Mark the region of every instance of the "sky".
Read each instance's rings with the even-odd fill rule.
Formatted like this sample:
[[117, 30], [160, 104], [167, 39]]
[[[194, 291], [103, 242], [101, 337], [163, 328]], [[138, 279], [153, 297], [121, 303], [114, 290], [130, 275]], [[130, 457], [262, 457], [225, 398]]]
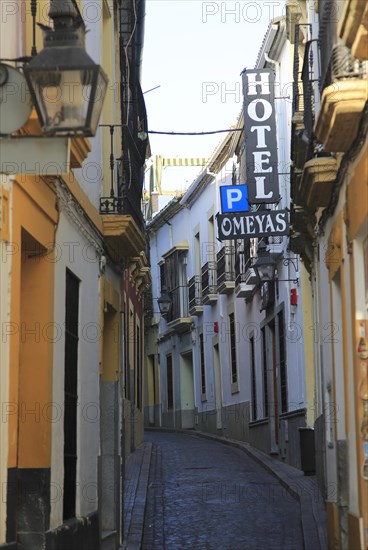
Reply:
[[[285, 0], [222, 1], [180, 0], [146, 0], [145, 32], [142, 73], [142, 84], [147, 109], [149, 130], [175, 132], [202, 132], [229, 128], [236, 122], [242, 106], [241, 73], [245, 67], [253, 68], [266, 31], [271, 19], [284, 14]], [[217, 145], [225, 136], [221, 134], [206, 136], [158, 136], [150, 134], [151, 153], [171, 157], [208, 157]]]

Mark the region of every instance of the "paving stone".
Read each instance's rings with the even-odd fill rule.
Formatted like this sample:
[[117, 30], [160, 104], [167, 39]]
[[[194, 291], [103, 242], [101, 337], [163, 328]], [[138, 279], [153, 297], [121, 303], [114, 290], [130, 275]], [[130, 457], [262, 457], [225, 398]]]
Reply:
[[185, 433], [147, 432], [145, 439], [153, 444], [142, 546], [143, 550], [182, 549], [250, 550], [267, 549], [303, 550], [303, 542], [300, 502], [266, 470], [242, 451], [218, 441], [200, 438]]

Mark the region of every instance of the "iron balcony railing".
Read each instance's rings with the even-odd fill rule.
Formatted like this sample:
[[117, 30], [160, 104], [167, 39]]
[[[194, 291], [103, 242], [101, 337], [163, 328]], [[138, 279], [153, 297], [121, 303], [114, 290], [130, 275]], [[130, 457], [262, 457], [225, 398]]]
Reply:
[[337, 43], [337, 35], [338, 15], [337, 4], [336, 0], [319, 0], [319, 33], [320, 65], [320, 89], [321, 91], [332, 82], [330, 68], [331, 54]]
[[331, 78], [332, 82], [344, 79], [355, 78], [362, 79], [366, 79], [368, 74], [368, 62], [355, 59], [351, 54], [350, 50], [342, 43], [334, 47], [331, 53], [331, 59], [330, 63], [331, 71]]
[[123, 199], [122, 197], [109, 196], [111, 197], [100, 197], [100, 214], [104, 215], [115, 214], [124, 214]]
[[248, 270], [252, 268], [252, 258], [248, 258], [245, 263], [243, 268], [237, 272], [235, 282], [236, 287], [242, 283], [248, 283], [249, 281], [249, 275]]
[[202, 305], [202, 285], [201, 276], [196, 275], [191, 278], [188, 282], [189, 307], [189, 311], [192, 311], [193, 309]]
[[319, 0], [319, 39], [320, 61], [320, 91], [336, 81], [341, 79], [352, 78], [365, 78], [367, 75], [367, 61], [362, 62], [353, 58], [350, 51], [338, 37], [338, 31], [339, 13], [337, 0]]
[[[124, 214], [131, 215], [141, 231], [144, 227], [144, 220], [141, 208], [142, 194], [142, 186], [143, 176], [142, 169], [138, 163], [131, 162], [130, 166], [124, 166], [124, 162], [119, 159], [117, 174], [117, 194], [113, 189], [110, 196], [100, 198], [100, 214], [104, 215], [115, 214]], [[129, 169], [132, 170], [131, 180], [124, 181]]]
[[224, 246], [217, 254], [217, 286], [223, 285], [223, 283], [235, 281], [235, 250], [234, 246]]
[[[294, 68], [293, 71], [293, 116], [297, 113], [301, 113], [303, 124], [300, 136], [305, 141], [305, 156], [303, 153], [303, 163], [311, 158], [313, 154], [313, 130], [315, 119], [315, 96], [319, 94], [318, 63], [318, 40], [310, 40], [306, 42], [304, 50], [303, 63], [300, 71], [299, 54], [298, 45], [301, 39], [301, 34], [306, 35], [310, 27], [309, 24], [296, 25], [295, 34]], [[295, 162], [294, 153], [295, 144], [292, 140], [292, 157]]]
[[217, 276], [215, 262], [208, 262], [202, 266], [201, 274], [202, 286], [202, 294], [204, 298], [210, 294], [217, 294], [217, 287], [216, 282]]
[[236, 281], [240, 274], [245, 272], [245, 267], [247, 264], [250, 257], [251, 249], [250, 240], [245, 240], [241, 242], [238, 241], [238, 245], [235, 254], [235, 273]]
[[295, 41], [293, 67], [293, 115], [296, 112], [302, 112], [304, 109], [304, 98], [302, 82], [302, 70], [304, 65], [304, 61], [302, 68], [300, 67], [299, 54], [299, 50], [298, 46], [301, 40], [303, 34], [310, 28], [310, 24], [297, 24], [295, 27], [295, 35], [294, 39]]

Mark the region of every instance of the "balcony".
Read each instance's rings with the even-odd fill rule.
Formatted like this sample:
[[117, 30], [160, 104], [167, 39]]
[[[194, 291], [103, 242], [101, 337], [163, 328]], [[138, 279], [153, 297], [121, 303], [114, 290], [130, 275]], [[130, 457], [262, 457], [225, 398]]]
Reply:
[[318, 157], [312, 159], [305, 163], [301, 181], [301, 189], [300, 191], [303, 201], [310, 210], [313, 210], [320, 207], [326, 207], [329, 203], [338, 168], [338, 162], [336, 158], [330, 157]]
[[[251, 273], [242, 273], [237, 276], [236, 280], [235, 293], [236, 297], [240, 298], [244, 298], [249, 300], [253, 296], [255, 288], [255, 283], [251, 284], [249, 281], [249, 278], [253, 279]], [[255, 270], [249, 270], [249, 272], [254, 271]]]
[[220, 294], [231, 294], [235, 287], [235, 250], [233, 246], [224, 246], [217, 254], [217, 292]]
[[271, 256], [274, 261], [277, 262], [279, 258], [283, 255], [284, 249], [283, 237], [281, 236], [275, 236], [273, 237], [268, 237], [267, 242], [267, 248], [270, 253]]
[[[301, 169], [305, 161], [312, 157], [313, 151], [313, 132], [315, 105], [315, 98], [318, 93], [318, 80], [315, 76], [316, 71], [317, 45], [316, 40], [311, 40], [306, 42], [304, 50], [302, 67], [300, 71], [299, 47], [295, 46], [294, 55], [293, 78], [293, 108], [292, 129], [291, 156], [293, 163], [295, 169]], [[298, 45], [305, 41], [309, 24], [296, 25], [295, 34], [295, 44]]]
[[211, 305], [217, 302], [217, 290], [216, 281], [217, 277], [215, 263], [213, 262], [208, 262], [202, 266], [201, 274], [202, 290], [202, 296], [203, 304]]
[[328, 152], [348, 152], [357, 134], [362, 112], [368, 97], [368, 61], [362, 62], [353, 58], [348, 48], [341, 44], [334, 47], [330, 56], [330, 61], [324, 81], [329, 84], [323, 90], [319, 116], [315, 126], [315, 133], [318, 139], [324, 146], [324, 150]]
[[167, 314], [166, 319], [168, 329], [180, 333], [189, 331], [194, 319], [190, 316], [189, 309], [189, 304], [188, 285], [183, 285], [169, 290], [170, 297], [172, 298], [172, 306], [170, 312]]
[[344, 12], [339, 27], [339, 35], [347, 47], [351, 48], [352, 55], [356, 58], [362, 60], [368, 60], [368, 3], [363, 0], [345, 0]]
[[202, 297], [202, 291], [201, 276], [194, 276], [188, 281], [189, 303], [189, 311], [190, 315], [199, 315], [203, 312]]
[[253, 296], [257, 282], [257, 277], [255, 271], [252, 267], [252, 260], [253, 259], [249, 258], [244, 267], [244, 271], [241, 271], [237, 274], [235, 284], [235, 293], [236, 297], [249, 299]]
[[139, 257], [141, 252], [146, 249], [146, 245], [144, 235], [131, 215], [123, 213], [122, 199], [118, 197], [102, 197], [100, 200], [100, 213], [102, 218], [103, 230], [103, 235], [106, 240], [108, 250], [115, 262], [120, 262], [127, 257]]

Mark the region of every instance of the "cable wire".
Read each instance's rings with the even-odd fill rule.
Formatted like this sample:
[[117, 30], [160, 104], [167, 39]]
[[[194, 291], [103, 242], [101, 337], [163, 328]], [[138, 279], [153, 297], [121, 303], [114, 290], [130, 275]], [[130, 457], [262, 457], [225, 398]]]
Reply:
[[242, 131], [245, 129], [243, 128], [232, 128], [230, 129], [219, 130], [200, 132], [172, 132], [160, 131], [148, 130], [149, 135], [150, 134], [172, 135], [179, 135], [183, 136], [188, 135], [188, 136], [201, 135], [207, 135], [221, 133], [233, 132]]

